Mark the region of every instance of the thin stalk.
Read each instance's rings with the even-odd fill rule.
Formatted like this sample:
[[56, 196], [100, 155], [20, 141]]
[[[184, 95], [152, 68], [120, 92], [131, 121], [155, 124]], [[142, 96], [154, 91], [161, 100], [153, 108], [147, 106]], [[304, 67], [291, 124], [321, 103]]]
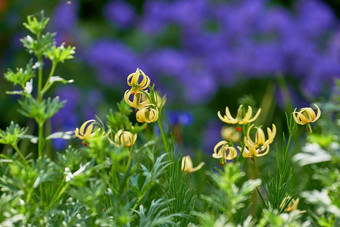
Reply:
[[162, 138], [165, 148], [166, 151], [169, 157], [169, 161], [171, 158], [168, 145], [163, 129], [162, 124], [160, 118], [158, 120], [158, 124]]
[[38, 87], [37, 94], [39, 103], [40, 102], [42, 101], [42, 94], [41, 92], [42, 88], [41, 90], [42, 86], [42, 55], [40, 54], [37, 56], [38, 60], [39, 64], [40, 64], [38, 72]]
[[42, 95], [46, 92], [50, 85], [50, 83], [49, 83], [51, 78], [54, 74], [57, 64], [56, 62], [52, 62], [52, 67], [50, 73], [44, 86], [41, 91], [42, 91]]
[[12, 146], [14, 149], [19, 155], [25, 164], [27, 164], [26, 160], [22, 153], [20, 151], [18, 147], [17, 148], [17, 144], [12, 144]]
[[38, 154], [39, 158], [42, 158], [43, 152], [42, 153], [43, 149], [43, 144], [44, 140], [43, 131], [43, 123], [39, 123], [38, 126], [39, 124], [38, 136], [39, 140], [38, 138]]

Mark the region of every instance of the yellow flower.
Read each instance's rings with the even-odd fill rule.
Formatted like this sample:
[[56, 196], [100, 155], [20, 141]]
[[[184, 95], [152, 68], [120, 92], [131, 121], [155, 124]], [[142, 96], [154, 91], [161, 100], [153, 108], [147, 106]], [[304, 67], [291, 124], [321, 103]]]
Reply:
[[[127, 90], [124, 94], [124, 99], [127, 104], [135, 109], [140, 108], [145, 105], [149, 103], [150, 103], [147, 97], [147, 95], [141, 92], [137, 92], [132, 94], [131, 90]], [[132, 96], [132, 100], [131, 102], [131, 98]]]
[[315, 113], [313, 109], [309, 107], [307, 108], [303, 108], [298, 111], [296, 111], [296, 107], [293, 113], [294, 120], [295, 120], [297, 124], [303, 125], [315, 122], [316, 121], [320, 118], [321, 114], [321, 110], [319, 108], [316, 104], [314, 104], [317, 110], [317, 116]]
[[220, 119], [222, 121], [228, 124], [241, 124], [239, 125], [250, 123], [256, 120], [258, 117], [261, 111], [261, 108], [258, 110], [254, 117], [252, 117], [252, 109], [249, 105], [247, 111], [244, 116], [243, 111], [243, 105], [239, 105], [241, 106], [238, 109], [238, 110], [236, 118], [233, 118], [231, 115], [228, 107], [226, 107], [226, 115], [222, 117], [222, 116], [219, 110], [218, 112], [218, 116]]
[[239, 141], [241, 137], [241, 133], [237, 131], [234, 127], [224, 126], [223, 126], [221, 130], [221, 134], [222, 138], [228, 141], [231, 141], [235, 143]]
[[[142, 90], [146, 89], [149, 85], [150, 84], [150, 80], [148, 76], [141, 70], [138, 67], [135, 73], [132, 73], [127, 77], [127, 81], [128, 85], [132, 87], [131, 90], [132, 94], [133, 94], [141, 90]], [[142, 79], [139, 78], [142, 77]]]
[[[291, 212], [297, 210], [297, 207], [299, 202], [299, 198], [295, 199], [297, 200], [292, 199], [284, 211], [287, 212]], [[292, 198], [290, 196], [286, 196], [282, 202], [280, 206], [280, 208], [283, 208], [287, 202], [288, 201]]]
[[137, 138], [137, 134], [133, 134], [129, 131], [125, 131], [121, 129], [116, 134], [114, 138], [115, 142], [118, 146], [125, 145], [123, 146], [128, 147], [134, 145], [135, 142]]
[[145, 123], [143, 122], [149, 123], [154, 122], [158, 120], [159, 113], [158, 109], [155, 105], [151, 104], [146, 104], [148, 105], [145, 105], [140, 109], [137, 111], [136, 116], [137, 121], [141, 123]]
[[[273, 123], [272, 125], [272, 129], [268, 128], [267, 129], [268, 138], [266, 141], [264, 132], [261, 127], [258, 127], [255, 136], [255, 140], [254, 142], [250, 136], [250, 132], [254, 124], [253, 124], [248, 129], [246, 137], [244, 138], [244, 142], [246, 147], [244, 147], [242, 155], [246, 158], [260, 157], [265, 155], [269, 153], [270, 148], [269, 146], [273, 141], [275, 137], [276, 133], [276, 127]], [[241, 150], [240, 146], [238, 148]]]
[[213, 158], [220, 159], [224, 159], [223, 161], [235, 159], [237, 155], [237, 151], [236, 150], [233, 146], [229, 146], [227, 141], [220, 141], [220, 142], [216, 144], [214, 148], [214, 152], [212, 156]]
[[[75, 136], [82, 140], [84, 140], [88, 139], [94, 135], [95, 133], [94, 131], [92, 134], [93, 126], [94, 122], [95, 124], [95, 120], [92, 119], [87, 121], [81, 125], [80, 130], [77, 127], [75, 131]], [[85, 129], [86, 127], [86, 131]]]
[[193, 168], [193, 164], [191, 159], [190, 156], [186, 156], [182, 158], [182, 163], [181, 167], [182, 171], [191, 173], [196, 171], [202, 168], [202, 166], [206, 163], [202, 162], [197, 166], [198, 167]]

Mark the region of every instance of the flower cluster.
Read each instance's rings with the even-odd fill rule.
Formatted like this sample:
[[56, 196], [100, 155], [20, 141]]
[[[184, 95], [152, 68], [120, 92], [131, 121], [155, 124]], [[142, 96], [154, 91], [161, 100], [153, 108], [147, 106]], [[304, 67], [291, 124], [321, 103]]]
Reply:
[[228, 124], [232, 124], [236, 125], [236, 128], [230, 127], [223, 127], [221, 133], [222, 136], [225, 140], [218, 142], [214, 148], [213, 158], [220, 159], [222, 165], [227, 161], [232, 160], [236, 158], [238, 153], [236, 147], [235, 149], [234, 143], [238, 142], [241, 137], [243, 130], [244, 132], [243, 140], [241, 142], [241, 146], [237, 146], [238, 150], [242, 153], [243, 158], [251, 158], [263, 156], [268, 154], [270, 148], [269, 146], [273, 141], [275, 137], [276, 133], [276, 126], [272, 123], [272, 129], [267, 128], [268, 136], [267, 140], [261, 126], [256, 127], [255, 139], [252, 139], [251, 134], [255, 125], [250, 123], [254, 122], [259, 116], [261, 112], [261, 108], [257, 110], [256, 114], [253, 117], [252, 107], [248, 106], [247, 111], [245, 111], [245, 107], [241, 104], [238, 109], [237, 114], [235, 118], [233, 118], [228, 107], [226, 107], [226, 113], [223, 117], [220, 112], [216, 113], [221, 121]]
[[[216, 113], [221, 121], [228, 124], [236, 124], [236, 128], [224, 126], [221, 131], [221, 134], [224, 140], [217, 143], [214, 148], [213, 158], [220, 159], [222, 164], [236, 158], [238, 153], [237, 149], [242, 153], [243, 158], [250, 158], [254, 160], [254, 157], [261, 157], [269, 153], [271, 143], [273, 143], [277, 131], [274, 123], [271, 128], [267, 127], [267, 139], [261, 126], [255, 127], [255, 124], [250, 124], [258, 118], [261, 112], [260, 108], [253, 117], [252, 113], [252, 109], [249, 105], [246, 112], [244, 106], [240, 105], [235, 118], [233, 118], [228, 107], [226, 107], [226, 113], [223, 117], [220, 112]], [[318, 120], [321, 115], [321, 109], [315, 104], [317, 110], [317, 114], [311, 107], [306, 107], [299, 110], [295, 109], [292, 114], [296, 123], [302, 125], [307, 125], [307, 130], [312, 131], [310, 124]], [[237, 143], [242, 136], [243, 133], [243, 138], [236, 150], [234, 143]], [[255, 133], [254, 137], [252, 137], [251, 133]]]
[[155, 91], [154, 93], [153, 86], [149, 93], [146, 89], [150, 86], [150, 80], [148, 76], [141, 70], [137, 68], [136, 72], [129, 75], [127, 79], [127, 83], [132, 89], [127, 90], [124, 95], [124, 99], [128, 105], [136, 109], [136, 118], [138, 122], [143, 123], [151, 123], [157, 121], [159, 117], [159, 108], [164, 105], [165, 99], [162, 99]]

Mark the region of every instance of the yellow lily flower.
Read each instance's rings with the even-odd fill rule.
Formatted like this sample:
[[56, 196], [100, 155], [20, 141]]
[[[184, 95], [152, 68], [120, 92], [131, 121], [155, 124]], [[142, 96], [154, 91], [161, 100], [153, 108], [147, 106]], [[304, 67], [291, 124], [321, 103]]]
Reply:
[[293, 112], [293, 117], [296, 123], [302, 125], [303, 125], [315, 122], [316, 121], [320, 118], [321, 114], [321, 110], [319, 108], [316, 104], [314, 104], [317, 110], [317, 116], [315, 113], [313, 109], [309, 107], [307, 108], [303, 108], [298, 111], [296, 111], [296, 107]]
[[220, 141], [220, 142], [216, 144], [214, 148], [214, 152], [212, 156], [213, 158], [220, 159], [224, 159], [223, 161], [229, 160], [233, 160], [237, 156], [237, 152], [235, 148], [233, 146], [229, 146], [228, 142], [226, 141]]
[[182, 171], [191, 173], [196, 171], [202, 168], [205, 164], [204, 162], [201, 162], [197, 167], [193, 168], [193, 163], [190, 156], [184, 156], [182, 159], [182, 163], [181, 167]]
[[[132, 94], [131, 90], [127, 90], [124, 94], [124, 99], [127, 104], [132, 107], [136, 109], [140, 108], [145, 105], [149, 103], [150, 103], [148, 98], [147, 98], [146, 94], [145, 94], [141, 92], [137, 92], [133, 94]], [[132, 102], [131, 99], [131, 95], [132, 97]]]
[[241, 133], [237, 131], [234, 127], [224, 126], [223, 126], [221, 130], [221, 134], [222, 138], [226, 140], [227, 141], [231, 141], [235, 143], [239, 141], [241, 137]]
[[[141, 70], [138, 67], [135, 73], [131, 73], [127, 78], [127, 84], [132, 87], [131, 90], [132, 94], [133, 94], [141, 90], [148, 88], [150, 81], [149, 77]], [[140, 82], [140, 77], [142, 77], [141, 81]]]
[[129, 131], [125, 131], [121, 129], [116, 134], [114, 138], [115, 142], [118, 146], [124, 145], [125, 147], [129, 147], [135, 144], [135, 142], [137, 138], [137, 134], [133, 134]]
[[[82, 140], [85, 140], [91, 138], [95, 133], [94, 131], [92, 134], [93, 126], [94, 122], [95, 124], [95, 120], [92, 119], [85, 122], [81, 125], [80, 129], [76, 128], [75, 132], [75, 136]], [[83, 142], [84, 145], [87, 145], [85, 144], [87, 143]], [[86, 127], [86, 131], [85, 129]]]
[[[261, 111], [261, 108], [258, 110], [254, 117], [252, 117], [252, 109], [249, 105], [247, 111], [244, 116], [243, 112], [242, 107], [243, 109], [243, 105], [240, 105], [240, 106], [237, 113], [236, 118], [234, 118], [232, 117], [228, 107], [226, 107], [226, 115], [222, 116], [219, 110], [218, 112], [218, 116], [220, 119], [222, 121], [228, 124], [237, 124], [241, 125], [253, 122], [254, 121], [257, 119]], [[237, 130], [239, 130], [238, 128]]]
[[[297, 210], [297, 207], [299, 202], [299, 198], [295, 199], [296, 200], [292, 199], [288, 205], [284, 211], [287, 212], [291, 212]], [[282, 202], [280, 206], [280, 208], [283, 208], [288, 200], [290, 200], [291, 198], [290, 196], [286, 196]], [[303, 210], [302, 213], [304, 212]]]
[[266, 141], [265, 137], [264, 132], [261, 127], [258, 127], [255, 136], [255, 142], [250, 136], [250, 132], [254, 124], [253, 124], [248, 129], [246, 137], [244, 138], [244, 142], [246, 147], [244, 147], [242, 155], [246, 158], [250, 157], [251, 158], [256, 157], [260, 157], [265, 155], [269, 153], [270, 148], [269, 146], [273, 141], [275, 137], [276, 133], [276, 127], [273, 123], [272, 125], [272, 129], [271, 130], [268, 126], [267, 130], [268, 138]]
[[150, 123], [154, 122], [158, 120], [159, 113], [158, 109], [155, 105], [151, 104], [146, 104], [148, 105], [144, 105], [141, 109], [138, 110], [136, 114], [136, 118], [138, 122], [142, 123], [147, 122], [145, 123]]

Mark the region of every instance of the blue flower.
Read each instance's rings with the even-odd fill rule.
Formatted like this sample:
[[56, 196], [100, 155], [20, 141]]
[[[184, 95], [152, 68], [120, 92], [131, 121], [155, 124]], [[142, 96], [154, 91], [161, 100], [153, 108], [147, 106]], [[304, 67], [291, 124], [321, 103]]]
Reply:
[[136, 16], [134, 9], [131, 5], [123, 1], [110, 1], [105, 7], [103, 11], [103, 13], [106, 19], [111, 22], [123, 29], [129, 28], [135, 22]]

